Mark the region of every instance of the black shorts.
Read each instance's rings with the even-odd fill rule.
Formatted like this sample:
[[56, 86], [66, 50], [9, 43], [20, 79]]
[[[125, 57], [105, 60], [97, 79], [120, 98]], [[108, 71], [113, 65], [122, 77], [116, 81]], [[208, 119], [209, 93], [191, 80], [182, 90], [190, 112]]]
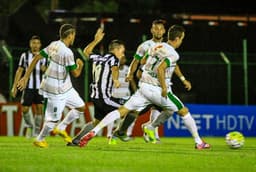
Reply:
[[94, 116], [97, 120], [101, 120], [110, 112], [117, 109], [122, 105], [119, 104], [119, 100], [115, 98], [110, 98], [108, 99], [91, 99], [94, 104], [95, 115]]
[[21, 100], [21, 104], [24, 106], [31, 106], [33, 104], [42, 104], [44, 99], [42, 98], [44, 97], [37, 92], [40, 90], [36, 89], [25, 89], [22, 94]]

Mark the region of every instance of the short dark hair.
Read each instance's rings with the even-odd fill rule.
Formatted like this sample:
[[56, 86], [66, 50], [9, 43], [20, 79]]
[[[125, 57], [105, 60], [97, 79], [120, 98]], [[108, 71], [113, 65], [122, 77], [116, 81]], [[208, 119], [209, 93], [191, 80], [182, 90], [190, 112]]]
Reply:
[[183, 32], [185, 32], [185, 28], [183, 26], [179, 25], [172, 25], [168, 30], [168, 40], [175, 40], [176, 37], [181, 37]]
[[111, 51], [117, 47], [121, 46], [121, 45], [125, 46], [124, 42], [120, 40], [114, 39], [116, 40], [113, 40], [109, 43], [108, 50]]
[[36, 40], [34, 39], [41, 40], [39, 36], [38, 35], [34, 35], [29, 39], [32, 40]]
[[157, 19], [153, 21], [152, 24], [152, 25], [161, 24], [165, 26], [166, 22], [165, 20], [161, 19]]
[[65, 39], [69, 34], [75, 32], [75, 27], [73, 25], [69, 24], [65, 24], [61, 25], [61, 26], [59, 30], [59, 34], [61, 39]]

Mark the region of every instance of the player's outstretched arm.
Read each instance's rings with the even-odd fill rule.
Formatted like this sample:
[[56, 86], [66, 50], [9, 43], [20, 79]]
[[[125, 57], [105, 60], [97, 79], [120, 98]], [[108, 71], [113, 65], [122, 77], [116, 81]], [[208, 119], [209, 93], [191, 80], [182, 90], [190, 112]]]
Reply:
[[102, 40], [105, 34], [106, 33], [104, 33], [102, 28], [98, 28], [98, 29], [94, 37], [94, 40], [85, 47], [83, 51], [86, 58], [90, 57], [89, 56], [93, 51], [93, 50], [98, 43]]

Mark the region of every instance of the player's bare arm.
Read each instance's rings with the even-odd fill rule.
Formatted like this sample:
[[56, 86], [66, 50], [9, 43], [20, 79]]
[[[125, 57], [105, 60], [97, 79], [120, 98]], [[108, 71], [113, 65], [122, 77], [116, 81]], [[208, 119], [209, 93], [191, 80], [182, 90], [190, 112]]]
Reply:
[[14, 81], [11, 91], [11, 95], [14, 99], [16, 97], [17, 93], [17, 84], [20, 79], [22, 76], [24, 69], [23, 67], [18, 67], [17, 71], [16, 72]]
[[98, 43], [102, 40], [105, 34], [106, 33], [104, 33], [102, 28], [98, 28], [97, 32], [95, 33], [94, 40], [85, 47], [83, 51], [85, 55], [86, 58], [90, 57], [89, 56], [93, 51], [93, 50]]
[[167, 67], [167, 63], [164, 61], [162, 61], [158, 67], [157, 70], [157, 75], [160, 85], [160, 86], [162, 89], [162, 96], [165, 97], [167, 96], [167, 86], [165, 80], [165, 71]]
[[46, 71], [47, 67], [48, 66], [42, 65], [40, 68], [41, 71], [44, 72]]
[[112, 74], [112, 80], [113, 78], [114, 86], [115, 88], [119, 88], [121, 84], [120, 83], [118, 79], [119, 77], [119, 67], [118, 66], [114, 66], [111, 68]]
[[176, 75], [181, 81], [184, 85], [185, 88], [189, 91], [190, 91], [192, 87], [191, 82], [186, 79], [182, 73], [178, 64], [175, 66], [174, 74], [175, 72]]
[[79, 58], [77, 58], [76, 61], [77, 68], [73, 70], [71, 70], [71, 74], [75, 77], [79, 77], [83, 68], [84, 64], [82, 60]]
[[134, 58], [133, 59], [130, 65], [128, 73], [126, 79], [127, 82], [131, 81], [133, 78], [134, 72], [135, 72], [137, 68], [140, 63], [140, 61], [138, 59]]

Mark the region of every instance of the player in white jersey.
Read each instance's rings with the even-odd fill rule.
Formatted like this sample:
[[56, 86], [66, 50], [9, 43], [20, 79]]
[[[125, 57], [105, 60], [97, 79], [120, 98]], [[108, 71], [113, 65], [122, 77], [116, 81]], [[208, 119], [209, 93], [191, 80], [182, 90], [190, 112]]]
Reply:
[[[70, 73], [75, 77], [80, 76], [83, 66], [83, 61], [79, 59], [74, 60], [74, 55], [69, 46], [72, 45], [75, 39], [76, 31], [72, 25], [68, 24], [63, 24], [60, 28], [59, 32], [60, 36], [60, 40], [51, 42], [47, 47], [40, 51], [40, 54], [36, 55], [27, 70], [24, 76], [18, 83], [18, 89], [22, 90], [26, 87], [29, 76], [35, 66], [40, 59], [45, 58], [49, 59], [49, 64], [40, 87], [39, 93], [44, 96], [45, 100], [45, 119], [43, 127], [40, 133], [36, 138], [33, 145], [44, 148], [49, 146], [48, 145], [45, 138], [50, 132], [54, 130], [54, 133], [58, 134], [63, 137], [65, 141], [70, 142], [73, 140], [69, 137], [65, 130], [67, 126], [81, 115], [84, 114], [85, 105], [84, 102], [72, 85], [70, 77]], [[71, 109], [68, 113], [66, 117], [58, 125], [55, 129], [54, 128], [61, 118], [65, 105], [66, 106]]]
[[154, 124], [144, 126], [144, 130], [153, 141], [156, 141], [154, 133], [155, 127], [159, 126], [175, 112], [179, 112], [183, 119], [184, 123], [194, 138], [195, 144], [195, 149], [205, 149], [210, 148], [210, 145], [204, 142], [199, 136], [196, 124], [189, 111], [178, 98], [172, 92], [171, 88], [170, 79], [174, 71], [176, 63], [179, 59], [179, 54], [174, 50], [179, 47], [184, 39], [185, 34], [185, 30], [182, 26], [174, 25], [169, 28], [168, 33], [168, 39], [167, 43], [160, 43], [150, 49], [148, 55], [148, 59], [145, 65], [145, 69], [143, 72], [142, 77], [140, 81], [140, 86], [136, 93], [132, 95], [130, 99], [122, 106], [117, 110], [113, 111], [106, 116], [99, 124], [80, 140], [80, 145], [81, 147], [87, 144], [89, 140], [91, 140], [100, 129], [118, 118], [126, 116], [129, 112], [133, 110], [140, 111], [150, 104], [156, 105], [162, 108], [163, 110], [156, 120], [154, 120]]
[[[151, 28], [150, 30], [153, 38], [144, 42], [139, 45], [133, 58], [137, 60], [136, 61], [134, 60], [132, 61], [130, 66], [130, 70], [136, 70], [136, 74], [133, 75], [128, 77], [133, 92], [137, 92], [136, 91], [138, 87], [138, 82], [141, 77], [142, 72], [142, 68], [145, 62], [146, 61], [141, 62], [143, 57], [147, 52], [149, 48], [154, 46], [156, 43], [164, 41], [163, 40], [163, 36], [165, 33], [165, 21], [160, 19], [156, 20], [153, 20]], [[135, 124], [135, 120], [136, 116], [133, 114], [128, 114], [126, 118], [124, 120], [119, 127], [117, 131], [115, 131], [114, 135], [122, 140], [125, 140], [123, 138], [127, 137], [127, 141], [129, 137], [124, 134], [129, 132]], [[153, 120], [160, 112], [152, 105], [150, 105], [138, 114], [139, 115], [143, 114], [149, 110], [150, 110], [150, 119]], [[159, 141], [158, 131], [157, 127], [156, 130], [156, 136]], [[149, 139], [145, 138], [145, 142]]]
[[[135, 72], [130, 72], [130, 76], [128, 76], [128, 78], [130, 82], [134, 82], [135, 79], [140, 79], [142, 74], [143, 69], [142, 69], [144, 64], [146, 63], [146, 58], [143, 58], [147, 53], [150, 48], [163, 41], [163, 36], [165, 33], [165, 21], [160, 19], [156, 20], [154, 20], [151, 27], [152, 39], [146, 41], [140, 44], [134, 56], [134, 58], [131, 64], [130, 69], [132, 71], [137, 70], [136, 75], [137, 78], [134, 78], [132, 74]], [[162, 109], [156, 106], [150, 105], [149, 106], [139, 113], [138, 115], [141, 115], [150, 110], [150, 117], [149, 121], [143, 124], [142, 123], [142, 127], [148, 123], [154, 121], [160, 113]], [[126, 116], [130, 118], [125, 118], [125, 119], [121, 126], [120, 126], [118, 131], [116, 131], [115, 135], [118, 136], [122, 136], [125, 131], [128, 130], [127, 127], [132, 125], [133, 124], [130, 124], [135, 122], [131, 120], [126, 120], [132, 118], [131, 114]], [[175, 74], [180, 78], [181, 78], [183, 83], [185, 87], [188, 91], [191, 89], [191, 84], [189, 81], [185, 80], [181, 71], [178, 65], [176, 65], [175, 70]], [[156, 127], [155, 135], [157, 142], [155, 143], [160, 143], [160, 138], [158, 134], [158, 127]], [[148, 142], [150, 141], [148, 136], [144, 132], [143, 134], [144, 139], [147, 143]], [[137, 87], [133, 87], [133, 88], [136, 92]]]
[[[38, 63], [30, 76], [27, 87], [26, 88], [22, 93], [21, 101], [22, 109], [22, 116], [25, 122], [26, 132], [26, 137], [29, 138], [34, 135], [35, 137], [39, 134], [41, 127], [43, 119], [43, 97], [38, 92], [42, 78], [42, 76], [46, 69], [47, 63], [46, 59], [42, 59], [41, 58], [40, 63]], [[33, 57], [39, 53], [41, 46], [41, 40], [39, 36], [35, 35], [33, 36], [32, 36], [29, 42], [30, 50], [26, 52], [22, 53], [19, 63], [18, 68], [16, 71], [15, 77], [13, 85], [11, 92], [12, 97], [16, 98], [17, 92], [17, 83], [20, 79], [22, 76], [24, 71], [26, 71], [29, 65], [33, 59]], [[36, 107], [32, 109], [34, 121], [31, 120], [30, 107], [31, 109], [33, 103]]]

